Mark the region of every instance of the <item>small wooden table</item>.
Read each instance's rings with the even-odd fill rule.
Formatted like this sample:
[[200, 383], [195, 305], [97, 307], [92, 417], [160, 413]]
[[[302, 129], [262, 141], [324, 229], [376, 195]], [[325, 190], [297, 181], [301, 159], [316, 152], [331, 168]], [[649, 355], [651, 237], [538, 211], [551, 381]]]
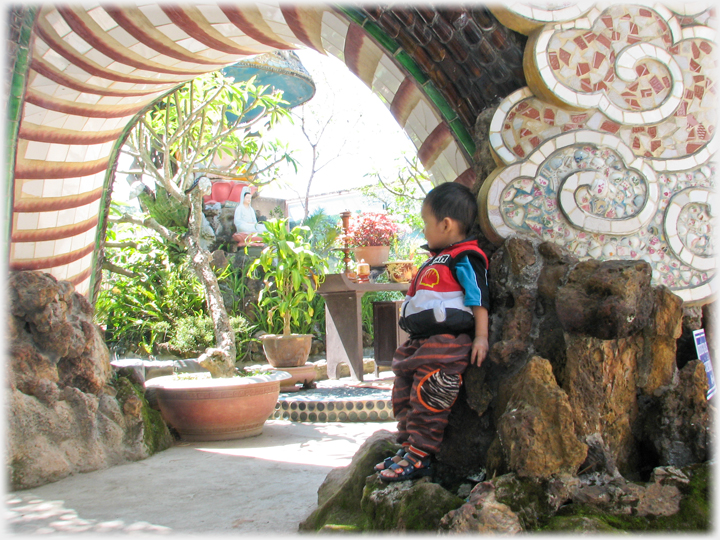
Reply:
[[327, 369], [328, 377], [332, 379], [338, 379], [337, 372], [338, 365], [342, 362], [349, 363], [352, 379], [359, 381], [363, 381], [363, 363], [361, 299], [366, 292], [383, 291], [397, 291], [406, 292], [409, 288], [409, 283], [356, 283], [348, 279], [345, 274], [327, 274], [324, 281], [319, 287], [318, 292], [325, 300]]

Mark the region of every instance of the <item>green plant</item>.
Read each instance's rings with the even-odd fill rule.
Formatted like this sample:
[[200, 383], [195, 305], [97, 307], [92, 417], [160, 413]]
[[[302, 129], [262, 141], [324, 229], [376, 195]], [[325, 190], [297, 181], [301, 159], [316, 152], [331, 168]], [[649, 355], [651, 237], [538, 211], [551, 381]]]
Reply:
[[[178, 319], [170, 332], [167, 342], [169, 350], [182, 357], [191, 357], [196, 356], [214, 343], [214, 332], [213, 323], [210, 316], [204, 315], [189, 316]], [[231, 328], [235, 334], [237, 346], [237, 353], [236, 360], [240, 360], [246, 354], [248, 345], [253, 339], [251, 335], [254, 328], [243, 316], [230, 317]]]
[[310, 240], [311, 232], [308, 227], [298, 226], [288, 231], [287, 220], [273, 220], [265, 221], [267, 231], [260, 234], [266, 246], [261, 254], [250, 266], [248, 275], [255, 276], [258, 269], [263, 270], [265, 287], [261, 292], [258, 301], [260, 307], [267, 310], [266, 317], [269, 324], [276, 315], [283, 321], [282, 331], [283, 335], [290, 335], [292, 326], [297, 327], [301, 320], [311, 324], [315, 311], [311, 303], [315, 297], [316, 288], [323, 279], [328, 263], [311, 249]]
[[396, 169], [386, 178], [376, 170], [364, 176], [374, 177], [377, 181], [360, 188], [361, 192], [368, 197], [382, 203], [389, 214], [396, 216], [412, 230], [422, 230], [423, 224], [420, 214], [420, 208], [425, 197], [433, 186], [428, 174], [416, 156], [409, 159], [404, 155], [396, 158]]
[[247, 275], [242, 267], [236, 268], [229, 264], [223, 269], [216, 273], [218, 282], [221, 288], [226, 287], [232, 294], [232, 305], [226, 305], [227, 312], [230, 316], [242, 314], [244, 300], [249, 293], [247, 281]]
[[334, 247], [337, 239], [340, 234], [340, 228], [338, 225], [339, 216], [331, 216], [326, 213], [324, 209], [318, 208], [309, 215], [301, 224], [309, 228], [313, 232], [310, 241], [314, 251], [326, 259], [331, 256]]
[[189, 314], [199, 314], [204, 312], [204, 289], [195, 275], [185, 254], [177, 250], [176, 246], [162, 242], [157, 236], [144, 229], [135, 226], [114, 224], [108, 228], [104, 267], [103, 287], [98, 296], [95, 307], [95, 321], [105, 329], [105, 339], [109, 346], [115, 350], [144, 355], [155, 354], [155, 345], [168, 339], [176, 320]]
[[397, 261], [404, 260], [408, 260], [414, 262], [418, 267], [427, 258], [427, 254], [424, 250], [420, 249], [421, 245], [425, 244], [424, 238], [420, 235], [411, 232], [398, 237], [391, 245], [389, 260]]

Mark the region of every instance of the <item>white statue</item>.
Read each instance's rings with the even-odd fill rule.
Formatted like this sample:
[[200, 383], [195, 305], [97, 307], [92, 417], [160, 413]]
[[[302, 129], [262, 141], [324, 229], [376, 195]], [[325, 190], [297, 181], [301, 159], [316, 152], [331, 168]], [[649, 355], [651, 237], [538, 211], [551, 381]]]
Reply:
[[248, 186], [242, 188], [241, 197], [241, 201], [234, 213], [234, 222], [237, 232], [249, 233], [264, 232], [266, 229], [264, 225], [257, 222], [257, 217], [254, 210], [251, 205], [252, 195]]

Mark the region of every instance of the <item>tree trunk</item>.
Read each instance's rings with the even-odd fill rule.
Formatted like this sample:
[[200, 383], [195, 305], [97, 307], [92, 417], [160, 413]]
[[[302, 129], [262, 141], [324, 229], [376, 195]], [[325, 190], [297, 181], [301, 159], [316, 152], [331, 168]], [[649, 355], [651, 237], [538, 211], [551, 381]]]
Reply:
[[200, 246], [199, 240], [202, 222], [202, 195], [197, 191], [192, 197], [192, 202], [188, 222], [188, 233], [185, 239], [187, 249], [194, 271], [205, 288], [206, 304], [213, 322], [215, 338], [217, 347], [208, 349], [200, 356], [199, 363], [209, 371], [213, 377], [229, 377], [235, 374], [236, 343], [235, 338], [216, 277], [210, 265], [210, 253]]
[[309, 213], [309, 197], [313, 180], [316, 173], [317, 153], [317, 144], [311, 144], [308, 137], [308, 141], [312, 148], [312, 161], [310, 174], [306, 191], [304, 203], [304, 212], [303, 223], [307, 220]]

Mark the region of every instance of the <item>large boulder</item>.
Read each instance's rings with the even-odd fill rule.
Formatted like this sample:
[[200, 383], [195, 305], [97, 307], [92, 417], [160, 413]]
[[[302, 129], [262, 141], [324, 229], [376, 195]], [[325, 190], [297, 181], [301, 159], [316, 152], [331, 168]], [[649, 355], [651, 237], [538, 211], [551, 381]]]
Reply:
[[638, 358], [638, 369], [637, 384], [644, 394], [651, 395], [660, 388], [672, 384], [678, 367], [676, 360], [678, 351], [678, 339], [682, 336], [683, 306], [682, 300], [665, 287], [661, 286], [654, 289], [655, 301], [649, 324], [643, 331], [644, 335], [643, 344], [650, 349]]
[[11, 489], [27, 489], [55, 481], [75, 473], [92, 471], [128, 461], [141, 459], [170, 446], [172, 438], [159, 413], [148, 406], [140, 387], [121, 377], [112, 380], [109, 353], [99, 329], [92, 320], [93, 310], [85, 298], [75, 292], [71, 284], [39, 272], [21, 272], [10, 276], [9, 357], [6, 381], [7, 445], [7, 475]]
[[440, 485], [427, 479], [418, 481], [406, 481], [388, 484], [381, 481], [373, 469], [374, 465], [397, 451], [401, 447], [395, 440], [396, 434], [384, 430], [380, 430], [367, 439], [358, 450], [348, 466], [333, 469], [318, 490], [318, 506], [299, 526], [300, 531], [424, 531], [437, 529], [442, 518], [447, 512], [460, 506], [463, 500]]
[[502, 387], [498, 397], [498, 410], [503, 411], [497, 422], [497, 437], [488, 458], [488, 468], [490, 473], [512, 471], [523, 477], [545, 479], [561, 473], [575, 473], [586, 458], [587, 446], [579, 440], [576, 431], [574, 414], [567, 395], [556, 383], [550, 364], [547, 360], [534, 356], [522, 370]]
[[637, 470], [638, 455], [637, 444], [633, 430], [638, 419], [637, 388], [636, 383], [638, 358], [643, 352], [643, 342], [637, 337], [614, 340], [602, 340], [589, 336], [566, 335], [567, 358], [563, 385], [576, 418], [576, 428], [582, 440], [597, 434], [608, 447], [621, 473], [630, 473]]
[[[437, 510], [431, 506], [421, 525], [429, 530], [463, 533], [509, 534], [531, 531], [598, 532], [615, 531], [707, 531], [710, 525], [707, 498], [711, 403], [706, 399], [707, 379], [702, 363], [694, 359], [679, 371], [675, 357], [683, 320], [691, 313], [667, 287], [650, 287], [648, 268], [643, 261], [580, 262], [556, 245], [512, 237], [492, 254], [489, 275], [491, 297], [489, 355], [481, 366], [468, 366], [430, 477], [387, 486], [378, 482], [371, 466], [398, 447], [388, 432], [382, 438], [391, 448], [365, 447], [360, 454], [343, 499], [324, 497], [318, 512], [330, 515], [335, 505], [334, 519], [314, 521], [308, 530], [407, 530], [416, 502], [433, 496], [442, 505], [452, 506], [455, 495], [465, 500], [437, 521]], [[352, 516], [351, 526], [342, 523], [342, 516]]]
[[623, 338], [633, 335], [650, 323], [649, 317], [654, 303], [651, 284], [652, 268], [646, 261], [611, 260], [602, 262], [590, 259], [577, 264], [568, 275], [566, 283], [559, 288], [556, 295], [556, 309], [560, 323], [566, 332], [594, 337], [604, 340]]
[[373, 474], [366, 483], [360, 505], [367, 525], [364, 530], [371, 531], [387, 531], [400, 532], [437, 530], [440, 526], [441, 521], [447, 513], [459, 507], [463, 501], [437, 483], [432, 482], [426, 477], [416, 481], [406, 481], [388, 484], [379, 479], [377, 474]]
[[467, 534], [471, 533], [513, 535], [523, 532], [518, 515], [507, 505], [496, 500], [495, 485], [491, 482], [483, 482], [476, 485], [467, 499], [467, 502], [460, 507], [449, 512], [443, 517], [440, 523], [441, 529], [459, 533]]
[[299, 531], [313, 531], [343, 527], [355, 530], [362, 529], [365, 523], [360, 504], [362, 499], [367, 477], [374, 473], [373, 467], [377, 463], [396, 452], [401, 447], [396, 441], [396, 434], [383, 430], [379, 430], [366, 440], [358, 450], [348, 466], [333, 469], [328, 475], [318, 491], [318, 506], [299, 526]]

